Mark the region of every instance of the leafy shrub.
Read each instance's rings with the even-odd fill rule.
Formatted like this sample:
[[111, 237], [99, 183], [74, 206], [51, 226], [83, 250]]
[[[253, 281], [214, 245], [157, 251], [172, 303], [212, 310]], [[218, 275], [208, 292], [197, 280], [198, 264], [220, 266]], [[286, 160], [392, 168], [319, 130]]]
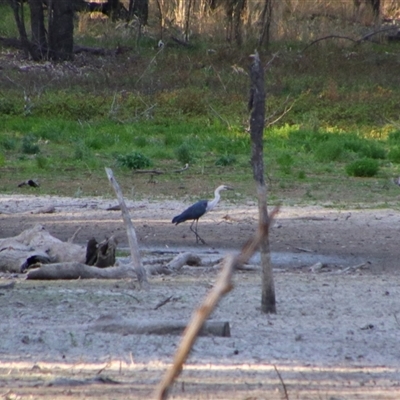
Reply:
[[0, 114], [9, 115], [15, 115], [19, 114], [21, 109], [18, 109], [18, 105], [14, 101], [2, 98], [0, 98]]
[[6, 150], [14, 150], [17, 146], [17, 140], [13, 138], [10, 138], [6, 137], [8, 138], [3, 138], [0, 143], [1, 146]]
[[191, 163], [194, 161], [195, 157], [192, 150], [190, 145], [188, 143], [184, 143], [178, 147], [175, 151], [175, 153], [179, 162], [183, 164]]
[[400, 162], [400, 147], [395, 147], [391, 149], [388, 154], [388, 158], [391, 162], [399, 164]]
[[216, 160], [215, 165], [220, 166], [229, 166], [235, 164], [236, 162], [237, 161], [235, 156], [230, 154], [226, 154], [221, 156]]
[[338, 160], [341, 156], [343, 151], [343, 144], [338, 141], [330, 140], [320, 144], [315, 148], [314, 153], [317, 161], [324, 162], [330, 162]]
[[367, 149], [364, 153], [365, 156], [368, 157], [375, 159], [385, 159], [386, 157], [386, 152], [384, 148], [378, 144], [373, 142], [372, 142], [368, 144]]
[[39, 145], [37, 144], [36, 139], [33, 135], [28, 135], [23, 138], [22, 143], [22, 147], [21, 149], [22, 153], [27, 154], [38, 154], [40, 151]]
[[142, 169], [151, 166], [151, 161], [148, 157], [143, 154], [139, 152], [134, 152], [129, 154], [123, 155], [118, 155], [117, 157], [117, 161], [118, 165], [129, 168], [130, 169]]
[[363, 158], [355, 161], [351, 163], [346, 166], [346, 171], [349, 176], [362, 177], [370, 177], [374, 176], [378, 173], [379, 167], [378, 161], [374, 159], [367, 158]]
[[377, 159], [386, 159], [386, 154], [385, 149], [379, 144], [375, 142], [371, 142], [364, 140], [355, 138], [345, 141], [344, 145], [345, 149], [352, 151], [358, 154], [363, 157]]
[[388, 141], [393, 142], [398, 142], [396, 143], [400, 142], [400, 130], [396, 130], [398, 131], [391, 132], [388, 137]]
[[278, 156], [278, 158], [276, 160], [279, 166], [281, 171], [286, 174], [290, 174], [291, 172], [292, 167], [294, 163], [294, 160], [291, 154], [287, 153], [285, 153]]

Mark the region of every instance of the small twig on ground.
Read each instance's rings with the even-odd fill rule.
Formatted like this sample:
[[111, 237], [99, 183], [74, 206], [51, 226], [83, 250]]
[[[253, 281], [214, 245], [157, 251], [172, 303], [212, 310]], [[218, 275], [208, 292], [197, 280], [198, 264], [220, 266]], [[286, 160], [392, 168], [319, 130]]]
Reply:
[[129, 297], [134, 299], [135, 300], [137, 301], [135, 302], [141, 303], [140, 299], [139, 299], [135, 296], [132, 295], [128, 293], [121, 293], [121, 294]]
[[365, 267], [368, 262], [363, 262], [363, 263], [352, 266], [350, 266], [346, 268], [339, 272], [344, 273], [351, 271], [355, 271], [364, 267]]
[[305, 248], [298, 247], [294, 247], [295, 249], [299, 251], [313, 253], [313, 250]]
[[105, 366], [98, 371], [97, 372], [96, 374], [98, 375], [102, 373], [105, 370], [111, 366], [111, 360], [109, 360]]
[[285, 399], [288, 400], [289, 400], [289, 398], [286, 385], [282, 378], [282, 377], [279, 371], [276, 366], [277, 365], [273, 365], [276, 373], [277, 373], [278, 376], [284, 391]]
[[169, 302], [170, 302], [173, 297], [172, 295], [168, 297], [162, 301], [157, 304], [154, 308], [154, 310], [156, 310], [160, 308]]

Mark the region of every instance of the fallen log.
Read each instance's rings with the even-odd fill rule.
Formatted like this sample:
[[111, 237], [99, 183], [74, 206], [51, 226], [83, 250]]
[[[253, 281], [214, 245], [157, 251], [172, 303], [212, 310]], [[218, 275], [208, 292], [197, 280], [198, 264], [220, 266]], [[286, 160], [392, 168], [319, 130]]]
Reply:
[[45, 253], [40, 251], [33, 251], [27, 246], [18, 246], [18, 248], [9, 247], [4, 249], [0, 249], [0, 271], [3, 272], [20, 273], [24, 271], [24, 266], [29, 265], [30, 260], [36, 259], [36, 257], [44, 259], [49, 256]]
[[47, 263], [56, 262], [73, 262], [71, 261], [81, 262], [85, 262], [85, 249], [81, 246], [68, 242], [64, 242], [54, 237], [41, 225], [37, 224], [32, 228], [26, 230], [14, 237], [0, 239], [0, 271], [5, 272], [21, 272], [37, 262]]
[[[181, 335], [186, 328], [187, 324], [187, 321], [158, 321], [154, 322], [131, 320], [126, 319], [112, 315], [101, 316], [101, 317], [88, 327], [88, 330], [97, 332], [110, 333], [115, 333], [123, 335], [131, 334], [140, 335], [146, 334], [159, 335]], [[207, 336], [230, 337], [230, 327], [229, 322], [215, 321], [206, 321], [199, 333], [199, 336]]]
[[49, 206], [42, 207], [38, 209], [30, 211], [25, 212], [27, 213], [32, 214], [42, 214], [55, 213], [56, 210], [54, 206], [53, 205], [49, 205]]
[[102, 268], [87, 265], [77, 262], [67, 262], [65, 263], [55, 263], [42, 265], [38, 268], [30, 270], [27, 275], [27, 279], [46, 280], [63, 280], [86, 279], [117, 279], [132, 278], [136, 277], [135, 271], [130, 266], [125, 266]]
[[145, 267], [149, 275], [166, 274], [167, 275], [178, 271], [185, 265], [197, 266], [201, 265], [201, 259], [198, 255], [188, 252], [179, 254], [169, 262], [166, 264], [153, 265]]

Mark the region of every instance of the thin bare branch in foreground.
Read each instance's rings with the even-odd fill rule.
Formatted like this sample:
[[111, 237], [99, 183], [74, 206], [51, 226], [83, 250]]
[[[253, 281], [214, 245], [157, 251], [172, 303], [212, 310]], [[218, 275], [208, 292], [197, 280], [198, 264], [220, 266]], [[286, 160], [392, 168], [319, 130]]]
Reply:
[[203, 324], [215, 308], [221, 298], [233, 288], [232, 279], [233, 272], [237, 267], [242, 265], [250, 259], [262, 241], [266, 240], [269, 232], [269, 228], [275, 216], [279, 212], [279, 207], [275, 207], [266, 223], [260, 223], [256, 234], [243, 247], [241, 251], [237, 256], [229, 255], [224, 259], [223, 268], [214, 287], [210, 291], [200, 306], [194, 313], [184, 332], [179, 346], [176, 352], [173, 364], [166, 373], [156, 392], [156, 400], [167, 400], [169, 390], [174, 381], [179, 375], [182, 370], [183, 366]]

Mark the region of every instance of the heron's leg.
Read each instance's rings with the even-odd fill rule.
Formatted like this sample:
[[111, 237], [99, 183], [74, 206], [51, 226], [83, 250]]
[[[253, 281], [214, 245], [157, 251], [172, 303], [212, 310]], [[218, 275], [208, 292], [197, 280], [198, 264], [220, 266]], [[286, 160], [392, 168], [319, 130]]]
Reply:
[[[193, 220], [192, 225], [191, 223], [190, 229], [196, 236], [196, 243], [200, 242], [199, 241], [203, 244], [207, 244], [206, 243], [200, 236], [197, 231], [198, 220]], [[193, 225], [196, 221], [195, 227], [193, 230]]]

